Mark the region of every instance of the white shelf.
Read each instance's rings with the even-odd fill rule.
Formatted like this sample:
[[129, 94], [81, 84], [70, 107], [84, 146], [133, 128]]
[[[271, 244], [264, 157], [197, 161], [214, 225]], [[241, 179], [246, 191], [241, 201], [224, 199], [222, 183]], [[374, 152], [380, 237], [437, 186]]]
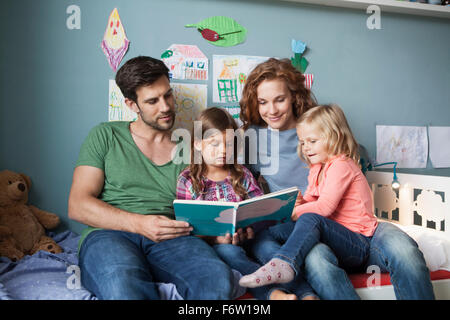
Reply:
[[450, 19], [450, 6], [445, 6], [422, 3], [405, 1], [387, 0], [375, 0], [371, 1], [367, 0], [278, 0], [283, 1], [320, 5], [358, 9], [366, 10], [369, 5], [377, 5], [380, 7], [381, 11], [397, 13], [436, 17]]

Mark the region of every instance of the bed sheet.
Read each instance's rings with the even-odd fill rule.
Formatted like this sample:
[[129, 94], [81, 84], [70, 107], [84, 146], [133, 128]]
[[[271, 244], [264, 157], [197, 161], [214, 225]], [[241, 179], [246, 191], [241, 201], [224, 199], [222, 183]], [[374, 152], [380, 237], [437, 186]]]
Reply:
[[[70, 231], [67, 231], [57, 234], [50, 232], [47, 234], [54, 239], [64, 250], [62, 253], [54, 254], [44, 251], [40, 251], [31, 256], [26, 256], [17, 262], [13, 262], [9, 259], [5, 257], [0, 257], [0, 300], [96, 300], [95, 295], [85, 289], [75, 277], [77, 277], [76, 271], [78, 267], [77, 247], [80, 236]], [[158, 286], [161, 299], [168, 300], [183, 300], [172, 283], [159, 283]], [[234, 297], [238, 297], [244, 294], [245, 290], [237, 284], [241, 275], [235, 270], [235, 288]]]
[[76, 286], [77, 282], [72, 285], [68, 284], [69, 277], [76, 276], [71, 270], [75, 270], [73, 266], [77, 267], [78, 263], [78, 259], [76, 251], [79, 236], [70, 231], [66, 231], [59, 234], [48, 233], [64, 250], [62, 253], [54, 254], [44, 251], [40, 251], [31, 256], [29, 254], [17, 262], [13, 262], [9, 259], [5, 257], [0, 257], [0, 299], [35, 300], [91, 300], [96, 298], [93, 294], [81, 286]]

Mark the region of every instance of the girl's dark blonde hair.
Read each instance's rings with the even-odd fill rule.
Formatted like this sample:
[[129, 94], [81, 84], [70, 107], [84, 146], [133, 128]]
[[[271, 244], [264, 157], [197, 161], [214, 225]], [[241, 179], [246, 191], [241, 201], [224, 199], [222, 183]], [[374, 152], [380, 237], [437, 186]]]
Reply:
[[[227, 129], [237, 130], [238, 126], [232, 116], [226, 111], [220, 108], [214, 107], [209, 107], [201, 112], [197, 120], [202, 123], [201, 137], [199, 132], [191, 135], [191, 162], [189, 166], [194, 192], [199, 195], [205, 193], [205, 186], [202, 178], [206, 173], [207, 167], [203, 160], [199, 161], [195, 160], [194, 143], [196, 138], [205, 139], [205, 132], [215, 129], [225, 134]], [[233, 164], [226, 164], [226, 165], [230, 171], [232, 186], [237, 195], [239, 195], [242, 199], [246, 199], [248, 196], [247, 192], [243, 185], [244, 171], [237, 161], [237, 155], [236, 144], [234, 144], [234, 158]]]
[[279, 59], [271, 58], [266, 61], [257, 65], [249, 75], [243, 90], [240, 102], [241, 111], [240, 112], [240, 120], [244, 123], [243, 128], [245, 130], [251, 125], [255, 125], [264, 127], [268, 126], [259, 114], [259, 106], [257, 94], [257, 87], [265, 80], [281, 79], [285, 81], [292, 97], [293, 103], [293, 114], [296, 119], [312, 107], [317, 105], [315, 98], [311, 91], [305, 85], [305, 78], [303, 74], [294, 67], [289, 59]]
[[[314, 107], [303, 114], [299, 119], [297, 123], [297, 129], [301, 131], [301, 126], [305, 124], [314, 126], [320, 133], [322, 138], [326, 140], [327, 153], [334, 156], [340, 155], [344, 155], [354, 161], [358, 166], [360, 158], [358, 147], [359, 146], [355, 139], [349, 126], [343, 111], [339, 106], [335, 104], [323, 105]], [[303, 156], [300, 143], [297, 147], [297, 152], [300, 158], [309, 165], [311, 165], [307, 157]]]

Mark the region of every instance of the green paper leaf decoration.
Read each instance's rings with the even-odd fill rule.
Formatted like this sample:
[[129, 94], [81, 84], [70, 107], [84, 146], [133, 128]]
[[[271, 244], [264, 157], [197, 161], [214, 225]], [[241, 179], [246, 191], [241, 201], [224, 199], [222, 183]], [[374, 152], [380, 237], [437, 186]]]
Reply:
[[215, 16], [203, 20], [196, 24], [189, 24], [184, 27], [196, 27], [200, 32], [204, 29], [210, 29], [218, 33], [221, 38], [216, 41], [207, 41], [212, 44], [218, 46], [227, 47], [236, 45], [243, 42], [246, 38], [247, 30], [233, 19], [228, 17], [222, 16]]
[[307, 66], [308, 68], [309, 63], [305, 57], [302, 57], [302, 54], [296, 53], [295, 53], [294, 57], [291, 58], [291, 62], [294, 67], [302, 73], [305, 73]]
[[301, 72], [304, 74], [305, 73], [307, 66], [308, 68], [309, 63], [306, 58], [302, 57], [300, 63], [301, 68]]
[[293, 58], [292, 56], [291, 58], [291, 62], [294, 67], [299, 71], [301, 71], [301, 62], [300, 64], [301, 58], [301, 54], [296, 53]]

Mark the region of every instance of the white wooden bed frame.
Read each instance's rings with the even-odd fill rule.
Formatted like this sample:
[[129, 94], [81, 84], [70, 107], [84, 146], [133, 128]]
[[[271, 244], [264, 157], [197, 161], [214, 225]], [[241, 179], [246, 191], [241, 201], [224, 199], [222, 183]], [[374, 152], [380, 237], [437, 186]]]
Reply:
[[[424, 228], [429, 228], [437, 230], [441, 232], [450, 239], [450, 177], [408, 174], [396, 174], [401, 185], [397, 192], [392, 189], [391, 185], [393, 178], [393, 174], [388, 172], [367, 171], [366, 175], [367, 179], [372, 189], [374, 200], [374, 210], [380, 220], [393, 222], [402, 225], [417, 225]], [[388, 300], [392, 299], [396, 299], [392, 285], [386, 285], [373, 288], [360, 288], [355, 289], [362, 299]], [[450, 279], [436, 280], [432, 282], [435, 293], [436, 299], [450, 299]]]

